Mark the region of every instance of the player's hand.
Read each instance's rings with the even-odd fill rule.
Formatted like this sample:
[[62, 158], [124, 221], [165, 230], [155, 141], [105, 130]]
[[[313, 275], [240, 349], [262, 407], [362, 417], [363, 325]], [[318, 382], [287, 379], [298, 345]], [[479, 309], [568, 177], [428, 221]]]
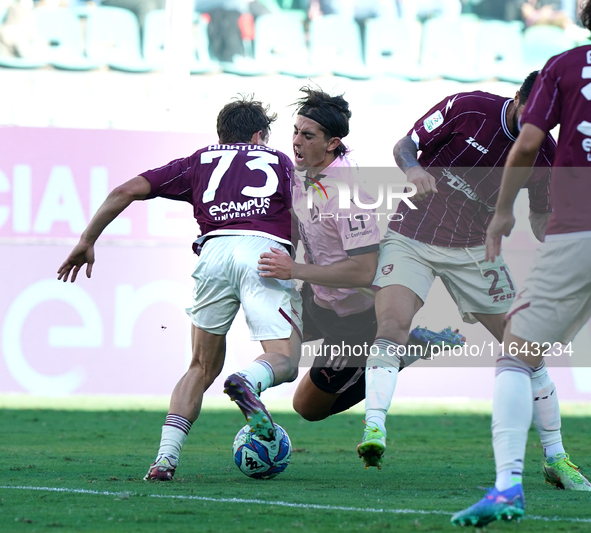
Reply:
[[416, 186], [417, 190], [416, 194], [409, 199], [412, 201], [420, 201], [425, 199], [431, 194], [438, 193], [436, 186], [436, 180], [431, 174], [418, 165], [407, 170], [407, 175], [408, 181]]
[[258, 268], [260, 276], [263, 277], [274, 278], [282, 280], [287, 280], [291, 279], [292, 261], [291, 256], [281, 249], [271, 247], [271, 252], [262, 253], [258, 262]]
[[67, 282], [71, 272], [71, 282], [75, 281], [78, 273], [84, 264], [86, 264], [86, 275], [89, 279], [91, 277], [92, 267], [95, 261], [94, 252], [94, 246], [90, 244], [80, 241], [74, 248], [66, 260], [58, 269], [58, 279]]
[[501, 241], [503, 236], [509, 236], [515, 224], [515, 217], [511, 214], [502, 215], [497, 212], [494, 215], [487, 229], [485, 245], [485, 260], [494, 262], [501, 252]]

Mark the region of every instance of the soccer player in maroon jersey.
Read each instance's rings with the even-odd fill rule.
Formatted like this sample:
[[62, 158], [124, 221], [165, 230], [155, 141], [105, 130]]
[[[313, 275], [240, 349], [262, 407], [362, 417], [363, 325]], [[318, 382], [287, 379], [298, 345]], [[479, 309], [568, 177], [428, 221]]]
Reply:
[[[375, 337], [377, 325], [372, 290], [369, 295], [360, 291], [359, 287], [368, 287], [375, 277], [380, 235], [373, 209], [364, 207], [376, 201], [359, 186], [359, 203], [352, 198], [346, 207], [340, 207], [338, 184], [347, 184], [349, 191], [360, 185], [361, 172], [354, 161], [348, 157], [348, 149], [343, 142], [349, 131], [350, 108], [343, 95], [332, 96], [318, 89], [304, 87], [305, 96], [296, 102], [297, 112], [292, 139], [296, 171], [293, 186], [293, 210], [298, 222], [298, 233], [305, 251], [305, 263], [294, 262], [288, 254], [277, 250], [262, 254], [259, 267], [262, 277], [302, 280], [304, 336], [306, 340], [324, 339], [319, 354], [314, 357], [312, 367], [300, 382], [293, 399], [294, 409], [307, 420], [316, 421], [346, 410], [365, 398], [364, 370], [367, 353]], [[449, 345], [459, 335], [450, 331]], [[406, 365], [418, 359], [410, 357], [403, 360]], [[310, 192], [312, 196], [312, 206], [307, 205]]]
[[[379, 289], [376, 296], [378, 331], [374, 345], [381, 355], [373, 362], [369, 361], [366, 373], [366, 429], [358, 450], [367, 465], [378, 465], [386, 446], [385, 419], [395, 388], [399, 365], [398, 346], [405, 339], [414, 316], [422, 305], [436, 276], [440, 277], [457, 305], [464, 320], [469, 323], [480, 321], [498, 340], [502, 340], [503, 320], [516, 292], [508, 267], [502, 260], [492, 263], [485, 260], [485, 232], [493, 214], [502, 175], [502, 167], [518, 133], [518, 121], [537, 75], [534, 71], [527, 78], [513, 100], [480, 91], [452, 95], [433, 107], [394, 148], [395, 161], [417, 188], [416, 211], [402, 205], [403, 220], [391, 222], [382, 242], [375, 285]], [[541, 363], [532, 375], [532, 386], [536, 400], [534, 421], [542, 442], [546, 461], [556, 460], [558, 454], [565, 454], [560, 429], [560, 412], [555, 387], [548, 374], [545, 364]], [[534, 172], [525, 185], [528, 189], [530, 201], [530, 220], [534, 234], [540, 240], [552, 208], [549, 197], [550, 166], [555, 152], [555, 143], [550, 135], [545, 135], [534, 163]], [[559, 464], [568, 475], [580, 475], [569, 463], [566, 456], [560, 455]]]
[[202, 148], [190, 156], [172, 161], [162, 167], [146, 171], [113, 190], [92, 219], [74, 249], [58, 271], [58, 279], [75, 281], [78, 271], [86, 264], [86, 274], [90, 278], [94, 259], [94, 244], [106, 226], [134, 201], [162, 197], [190, 202], [202, 233], [193, 246], [200, 255], [193, 277], [195, 282], [193, 307], [187, 310], [192, 322], [193, 357], [188, 370], [174, 388], [157, 458], [144, 478], [150, 480], [172, 480], [181, 449], [193, 423], [199, 416], [203, 395], [221, 371], [224, 363], [226, 334], [241, 305], [253, 339], [261, 342], [264, 353], [244, 370], [228, 377], [224, 390], [240, 407], [255, 434], [266, 439], [274, 438], [275, 430], [271, 417], [258, 396], [267, 388], [294, 380], [297, 376], [300, 351], [301, 299], [290, 282], [260, 278], [257, 268], [259, 256], [273, 247], [287, 252], [291, 245], [291, 177], [293, 164], [287, 155], [266, 146], [271, 124], [277, 117], [259, 102], [243, 96], [226, 105], [216, 118], [219, 143]]
[[[452, 521], [457, 524], [481, 526], [497, 519], [509, 519], [524, 515], [522, 474], [527, 434], [532, 418], [532, 365], [550, 345], [569, 344], [591, 316], [591, 286], [588, 281], [591, 264], [591, 213], [589, 204], [591, 162], [591, 45], [584, 45], [550, 58], [539, 75], [521, 119], [522, 130], [507, 159], [494, 216], [487, 230], [486, 245], [486, 259], [495, 260], [500, 254], [502, 236], [508, 236], [514, 225], [513, 206], [518, 191], [527, 180], [540, 147], [550, 130], [560, 123], [560, 132], [553, 167], [551, 194], [554, 209], [546, 229], [544, 242], [538, 247], [534, 267], [508, 313], [503, 339], [504, 354], [498, 358], [493, 401], [493, 444], [497, 474], [495, 486], [483, 500], [453, 516]], [[544, 464], [545, 477], [558, 487], [574, 480], [579, 491], [590, 491], [591, 487], [588, 481], [577, 476], [566, 477], [551, 464]], [[591, 4], [588, 0], [582, 7], [581, 20], [586, 28], [591, 30]]]

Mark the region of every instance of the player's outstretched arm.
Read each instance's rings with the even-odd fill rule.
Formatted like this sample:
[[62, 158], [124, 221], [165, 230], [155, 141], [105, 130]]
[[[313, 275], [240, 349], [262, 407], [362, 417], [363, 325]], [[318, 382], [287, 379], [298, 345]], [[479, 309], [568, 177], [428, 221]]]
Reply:
[[364, 254], [350, 256], [346, 259], [327, 265], [318, 265], [295, 263], [287, 253], [275, 248], [271, 248], [271, 252], [261, 254], [258, 267], [261, 277], [271, 277], [279, 279], [297, 279], [320, 286], [338, 288], [353, 288], [370, 286], [374, 279], [377, 266], [377, 251]]
[[116, 188], [109, 194], [94, 216], [81, 236], [80, 240], [58, 270], [58, 280], [68, 281], [71, 273], [70, 281], [74, 283], [80, 269], [86, 264], [86, 276], [90, 278], [95, 259], [94, 252], [94, 244], [104, 229], [128, 206], [134, 201], [146, 199], [151, 190], [150, 183], [142, 176], [138, 176]]
[[405, 173], [409, 181], [417, 187], [417, 193], [409, 199], [420, 201], [428, 197], [430, 194], [437, 193], [436, 182], [435, 178], [421, 167], [417, 157], [418, 153], [418, 149], [415, 143], [410, 136], [406, 136], [396, 143], [393, 152], [396, 163]]

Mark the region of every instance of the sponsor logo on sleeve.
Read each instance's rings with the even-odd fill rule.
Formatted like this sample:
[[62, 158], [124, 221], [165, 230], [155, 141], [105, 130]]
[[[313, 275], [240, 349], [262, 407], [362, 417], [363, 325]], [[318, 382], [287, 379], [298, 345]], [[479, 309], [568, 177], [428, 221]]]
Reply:
[[432, 114], [423, 121], [423, 125], [429, 134], [442, 124], [444, 120], [442, 113], [438, 110]]

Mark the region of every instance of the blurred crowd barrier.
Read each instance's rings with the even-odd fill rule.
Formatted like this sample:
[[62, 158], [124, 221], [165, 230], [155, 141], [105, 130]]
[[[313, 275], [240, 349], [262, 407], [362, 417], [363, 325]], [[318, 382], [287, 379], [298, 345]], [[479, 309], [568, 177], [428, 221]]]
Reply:
[[[553, 55], [587, 41], [588, 32], [575, 24], [570, 17], [554, 19], [542, 18], [532, 5], [533, 14], [509, 20], [484, 7], [507, 3], [494, 0], [429, 2], [433, 7], [419, 10], [424, 1], [378, 0], [355, 3], [351, 1], [308, 0], [304, 2], [266, 0], [234, 1], [196, 0], [193, 11], [191, 38], [186, 46], [187, 67], [193, 75], [200, 75], [222, 71], [247, 76], [279, 73], [304, 79], [329, 74], [365, 80], [377, 76], [392, 76], [415, 81], [442, 78], [467, 82], [495, 79], [518, 82]], [[106, 0], [99, 2], [72, 2], [71, 7], [63, 7], [58, 0], [47, 0], [35, 3], [31, 0], [0, 0], [0, 67], [18, 69], [51, 68], [74, 71], [108, 69], [137, 73], [157, 71], [164, 68], [168, 13], [164, 1]], [[527, 0], [524, 5], [537, 4], [532, 0]]]

